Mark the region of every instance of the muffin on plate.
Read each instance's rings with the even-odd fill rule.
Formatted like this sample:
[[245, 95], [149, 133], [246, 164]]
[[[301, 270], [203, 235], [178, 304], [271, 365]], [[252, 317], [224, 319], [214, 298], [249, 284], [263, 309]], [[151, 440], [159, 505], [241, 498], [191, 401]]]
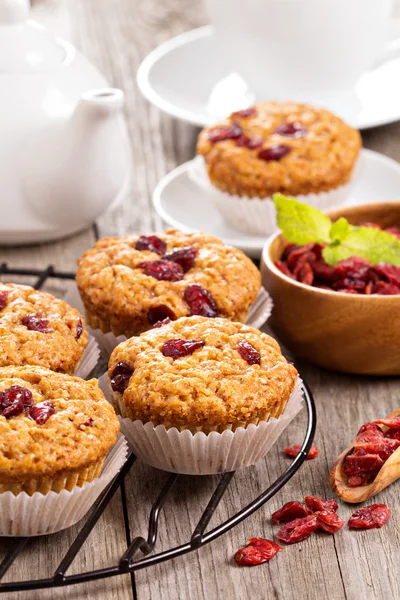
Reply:
[[[110, 358], [108, 373], [114, 407], [122, 415], [128, 437], [142, 458], [153, 464], [172, 452], [176, 455], [174, 459], [174, 468], [161, 467], [182, 472], [191, 472], [190, 468], [179, 470], [179, 465], [191, 455], [194, 463], [199, 464], [210, 449], [207, 445], [207, 439], [218, 455], [215, 445], [233, 443], [232, 435], [247, 433], [253, 437], [261, 424], [278, 423], [295, 389], [298, 375], [295, 367], [287, 362], [274, 339], [256, 329], [220, 318], [213, 319], [198, 317], [180, 319], [130, 339], [116, 347]], [[205, 448], [189, 449], [178, 446], [196, 438], [200, 431]], [[144, 435], [161, 456], [154, 461], [146, 452], [146, 446], [140, 439]], [[163, 444], [162, 439], [171, 432], [174, 437], [173, 443]], [[223, 459], [216, 470], [226, 470], [226, 463]], [[261, 427], [266, 442], [269, 437]], [[248, 440], [243, 451], [248, 452]]]
[[203, 233], [184, 233], [177, 230], [170, 230], [163, 233], [146, 236], [131, 235], [120, 237], [108, 237], [99, 241], [79, 259], [76, 280], [85, 309], [89, 325], [106, 333], [111, 331], [116, 335], [124, 334], [128, 337], [139, 334], [149, 329], [157, 323], [166, 319], [173, 320], [183, 316], [200, 315], [212, 318], [218, 316], [238, 321], [245, 321], [261, 287], [260, 273], [251, 260], [241, 251], [226, 245], [218, 239]]
[[231, 114], [229, 118], [204, 129], [200, 134], [197, 147], [198, 154], [204, 158], [209, 179], [215, 191], [223, 192], [215, 195], [217, 206], [229, 222], [239, 229], [250, 232], [267, 234], [273, 232], [273, 208], [270, 198], [276, 192], [287, 194], [324, 209], [339, 204], [346, 196], [362, 143], [359, 132], [348, 125], [329, 111], [308, 105], [288, 102], [264, 102]]
[[29, 286], [13, 284], [6, 284], [0, 283], [0, 367], [12, 366], [37, 365], [58, 372], [72, 374], [76, 371], [88, 342], [88, 335], [82, 317], [78, 311], [59, 299], [46, 292], [38, 291]]
[[95, 380], [88, 381], [35, 366], [0, 368], [0, 494], [9, 491], [16, 495], [22, 492], [31, 495], [37, 491], [46, 494], [51, 491], [70, 490], [100, 476], [106, 454], [116, 441], [120, 426], [112, 406], [108, 403]]

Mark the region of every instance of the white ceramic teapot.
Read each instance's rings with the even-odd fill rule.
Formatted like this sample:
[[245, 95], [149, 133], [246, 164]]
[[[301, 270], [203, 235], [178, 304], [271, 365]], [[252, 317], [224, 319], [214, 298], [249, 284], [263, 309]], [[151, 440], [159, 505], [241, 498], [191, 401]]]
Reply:
[[88, 225], [109, 207], [118, 203], [129, 188], [131, 154], [126, 127], [122, 114], [124, 96], [121, 90], [109, 88], [102, 75], [69, 43], [55, 38], [43, 27], [29, 20], [29, 0], [0, 0], [0, 244], [31, 243], [53, 239], [70, 234]]

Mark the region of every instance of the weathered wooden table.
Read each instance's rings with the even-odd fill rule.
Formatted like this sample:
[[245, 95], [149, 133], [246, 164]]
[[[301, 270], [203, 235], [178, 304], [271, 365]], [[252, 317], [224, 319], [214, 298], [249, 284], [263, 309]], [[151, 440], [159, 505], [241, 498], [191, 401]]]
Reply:
[[[227, 534], [199, 551], [135, 574], [59, 589], [10, 594], [6, 598], [52, 600], [71, 598], [98, 600], [122, 599], [183, 600], [245, 599], [262, 600], [272, 597], [287, 600], [323, 599], [338, 600], [389, 600], [400, 597], [400, 509], [397, 498], [398, 487], [395, 483], [378, 497], [392, 508], [392, 519], [382, 530], [352, 532], [346, 527], [334, 536], [319, 534], [300, 544], [289, 547], [269, 564], [251, 569], [239, 569], [232, 564], [232, 554], [247, 538], [260, 535], [273, 538], [270, 514], [284, 503], [310, 494], [331, 497], [328, 481], [329, 467], [362, 423], [400, 408], [400, 391], [398, 379], [375, 379], [336, 375], [304, 365], [302, 371], [315, 395], [319, 418], [316, 441], [321, 454], [317, 460], [307, 462], [281, 492], [261, 510]], [[133, 183], [131, 195], [123, 206], [97, 223], [100, 235], [159, 230], [163, 225], [151, 207], [151, 193], [159, 179], [172, 168], [193, 156], [197, 131], [164, 115], [143, 99], [135, 83], [136, 70], [143, 57], [158, 44], [179, 33], [206, 23], [200, 0], [34, 0], [33, 16], [77, 44], [104, 72], [113, 84], [125, 89], [127, 101], [126, 113], [133, 147]], [[217, 477], [187, 478], [174, 489], [162, 515], [159, 545], [161, 549], [184, 542], [195, 525], [216, 483]], [[285, 469], [287, 462], [281, 453], [282, 445], [302, 439], [306, 417], [303, 413], [290, 427], [266, 461], [235, 476], [212, 522], [225, 519], [258, 495]], [[71, 572], [97, 568], [114, 563], [126, 548], [126, 532], [120, 496], [118, 492], [72, 566]], [[67, 240], [35, 247], [1, 249], [1, 260], [15, 266], [43, 267], [50, 262], [60, 269], [73, 270], [78, 256], [96, 240], [93, 227]], [[6, 577], [10, 579], [50, 575], [62, 557], [78, 529], [74, 527], [68, 531], [32, 541]], [[130, 536], [146, 534], [149, 508], [167, 475], [140, 464], [133, 469], [126, 480]], [[400, 160], [400, 124], [395, 124], [368, 132], [364, 136], [365, 145]], [[353, 507], [340, 505], [340, 514], [347, 519]]]

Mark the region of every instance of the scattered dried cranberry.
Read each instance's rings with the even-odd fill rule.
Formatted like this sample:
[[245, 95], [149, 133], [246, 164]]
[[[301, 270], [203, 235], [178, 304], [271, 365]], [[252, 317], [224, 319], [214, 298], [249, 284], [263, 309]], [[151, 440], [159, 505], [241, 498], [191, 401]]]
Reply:
[[387, 522], [391, 515], [390, 509], [385, 504], [374, 504], [372, 505], [358, 509], [351, 517], [348, 522], [349, 528], [364, 529], [380, 528]]
[[164, 356], [168, 357], [172, 357], [174, 360], [181, 357], [186, 356], [193, 354], [196, 350], [202, 348], [205, 344], [205, 342], [201, 340], [191, 340], [175, 339], [171, 339], [166, 342], [162, 346], [161, 350]]
[[345, 520], [340, 518], [334, 511], [325, 510], [315, 513], [317, 519], [318, 527], [329, 533], [333, 534], [344, 526]]
[[9, 294], [9, 291], [5, 290], [0, 292], [0, 310], [4, 309], [7, 303], [7, 299]]
[[49, 327], [49, 321], [41, 317], [41, 315], [37, 313], [38, 314], [33, 314], [27, 315], [22, 318], [22, 323], [28, 330], [35, 331], [42, 333], [48, 333], [51, 331]]
[[160, 321], [157, 321], [152, 327], [152, 329], [163, 327], [163, 326], [168, 324], [171, 323], [171, 319], [168, 317]]
[[[301, 444], [294, 444], [284, 449], [283, 452], [287, 455], [291, 457], [296, 457], [299, 453], [301, 449]], [[318, 449], [316, 446], [312, 446], [309, 451], [306, 458], [309, 460], [317, 458], [317, 457], [319, 453]]]
[[128, 386], [129, 382], [134, 370], [130, 366], [123, 362], [118, 362], [113, 371], [110, 378], [113, 391], [123, 393]]
[[254, 106], [250, 106], [250, 107], [237, 111], [233, 112], [230, 117], [248, 118], [246, 117], [254, 116], [257, 112], [256, 108]]
[[280, 540], [290, 544], [296, 543], [308, 538], [310, 535], [318, 529], [318, 523], [316, 513], [303, 518], [296, 519], [285, 524], [279, 531], [276, 536]]
[[55, 413], [55, 407], [51, 402], [47, 401], [43, 401], [31, 407], [28, 414], [30, 418], [35, 421], [38, 425], [42, 425], [46, 423], [49, 418]]
[[234, 558], [235, 562], [240, 566], [252, 566], [261, 564], [270, 561], [282, 548], [276, 543], [267, 539], [257, 538], [250, 538], [246, 546], [240, 549], [235, 553]]
[[179, 281], [183, 279], [184, 273], [182, 267], [178, 263], [160, 259], [162, 260], [150, 261], [145, 261], [138, 264], [137, 267], [143, 269], [146, 275], [153, 277], [158, 280], [162, 280], [174, 282]]
[[135, 248], [140, 251], [144, 251], [147, 250], [156, 253], [160, 255], [164, 254], [166, 250], [166, 243], [155, 235], [147, 236], [141, 235], [136, 243]]
[[295, 501], [291, 501], [286, 503], [282, 508], [272, 514], [271, 518], [274, 524], [278, 524], [284, 522], [291, 521], [298, 518], [302, 518], [312, 514], [313, 511], [307, 506], [299, 502]]
[[198, 315], [206, 317], [213, 318], [217, 316], [218, 312], [216, 304], [210, 292], [198, 284], [189, 284], [184, 293], [184, 297], [191, 311], [191, 315]]
[[272, 161], [279, 161], [291, 152], [291, 147], [287, 145], [282, 144], [278, 144], [262, 150], [258, 153], [258, 158], [267, 162]]
[[306, 505], [312, 512], [325, 511], [331, 511], [336, 512], [338, 508], [337, 502], [333, 499], [329, 500], [326, 500], [310, 495], [303, 498]]
[[167, 306], [162, 304], [150, 308], [147, 317], [150, 324], [153, 325], [161, 321], [165, 321], [166, 319], [170, 319], [171, 321], [176, 320], [176, 316], [172, 310]]
[[77, 340], [81, 337], [83, 330], [83, 326], [82, 321], [83, 320], [79, 319], [77, 324], [76, 335], [76, 340]]
[[225, 127], [218, 128], [211, 130], [208, 134], [208, 138], [211, 143], [214, 143], [230, 139], [234, 139], [239, 137], [243, 133], [241, 128], [238, 124], [234, 123]]
[[306, 135], [307, 131], [301, 124], [296, 122], [292, 123], [287, 123], [285, 122], [278, 126], [274, 131], [274, 133], [284, 136], [293, 138], [297, 138], [302, 137]]
[[182, 267], [184, 274], [193, 267], [195, 258], [198, 253], [198, 249], [194, 247], [187, 246], [180, 248], [174, 249], [161, 257], [165, 260], [175, 262]]
[[245, 340], [240, 340], [237, 344], [237, 349], [241, 357], [250, 365], [256, 364], [260, 365], [261, 359], [260, 353], [258, 351], [254, 346]]

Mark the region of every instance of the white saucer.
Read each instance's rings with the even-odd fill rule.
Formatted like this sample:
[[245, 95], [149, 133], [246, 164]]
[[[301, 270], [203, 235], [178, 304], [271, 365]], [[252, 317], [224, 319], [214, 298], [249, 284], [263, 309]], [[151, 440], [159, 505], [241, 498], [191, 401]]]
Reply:
[[[138, 84], [145, 97], [163, 111], [183, 121], [203, 127], [212, 123], [218, 118], [224, 117], [234, 110], [245, 107], [257, 100], [268, 100], [268, 98], [255, 98], [253, 94], [240, 74], [230, 73], [229, 67], [225, 66], [217, 51], [215, 35], [211, 26], [206, 26], [182, 34], [162, 44], [149, 54], [140, 65], [137, 75]], [[400, 57], [395, 57], [398, 52], [398, 42], [393, 44], [393, 57], [362, 76], [354, 88], [344, 96], [333, 98], [325, 102], [325, 106], [338, 114], [354, 127], [364, 129], [392, 122], [400, 119]], [[272, 84], [269, 99], [275, 99]], [[312, 103], [312, 97], [303, 99]]]
[[[186, 232], [202, 231], [220, 238], [226, 243], [240, 249], [253, 258], [259, 258], [266, 240], [265, 236], [255, 236], [238, 231], [227, 224], [215, 207], [212, 198], [212, 192], [197, 184], [189, 175], [193, 161], [189, 161], [173, 170], [160, 181], [153, 193], [153, 203], [157, 212], [167, 224]], [[400, 201], [400, 164], [384, 155], [368, 150], [362, 150], [363, 164], [363, 172], [352, 188], [346, 204], [359, 204], [377, 202]]]

